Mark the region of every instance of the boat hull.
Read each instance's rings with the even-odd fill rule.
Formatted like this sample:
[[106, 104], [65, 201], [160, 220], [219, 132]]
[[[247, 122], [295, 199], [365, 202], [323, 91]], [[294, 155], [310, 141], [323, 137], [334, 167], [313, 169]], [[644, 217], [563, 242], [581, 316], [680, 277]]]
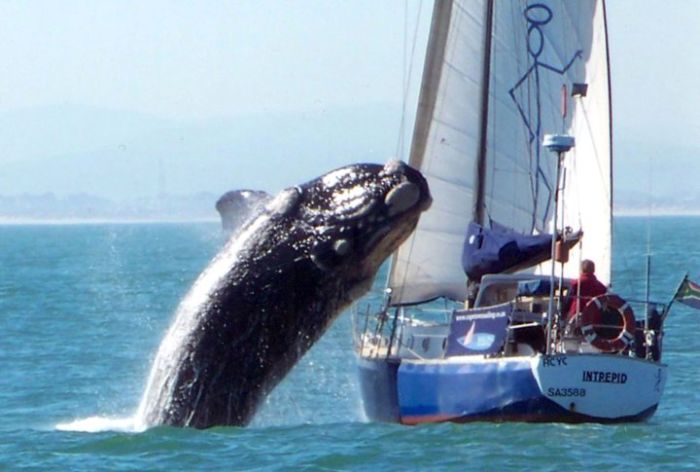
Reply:
[[398, 361], [394, 361], [363, 358], [359, 358], [358, 362], [360, 382], [365, 413], [370, 420], [385, 422], [400, 422], [400, 416], [398, 402], [397, 377], [399, 365]]
[[541, 355], [488, 358], [481, 356], [467, 356], [435, 360], [397, 360], [361, 359], [359, 364], [363, 398], [367, 415], [372, 420], [412, 424], [449, 421], [456, 422], [478, 421], [587, 422], [609, 423], [642, 421], [654, 414], [660, 400], [666, 379], [666, 365], [619, 355], [591, 354], [574, 354], [550, 356]]

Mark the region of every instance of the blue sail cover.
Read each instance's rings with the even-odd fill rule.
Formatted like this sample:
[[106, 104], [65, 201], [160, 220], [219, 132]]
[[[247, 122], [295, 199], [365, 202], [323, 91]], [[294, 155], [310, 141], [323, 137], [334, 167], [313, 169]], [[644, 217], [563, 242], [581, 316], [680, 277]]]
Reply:
[[468, 226], [466, 239], [463, 246], [462, 261], [464, 271], [471, 280], [480, 280], [483, 275], [512, 271], [537, 264], [549, 258], [551, 249], [551, 235], [546, 234], [536, 235], [523, 235], [493, 222], [490, 230], [472, 221]]
[[[536, 279], [534, 280], [522, 281], [518, 283], [516, 296], [546, 296], [550, 294], [551, 285], [549, 279]], [[555, 282], [555, 286], [558, 286], [558, 278]]]

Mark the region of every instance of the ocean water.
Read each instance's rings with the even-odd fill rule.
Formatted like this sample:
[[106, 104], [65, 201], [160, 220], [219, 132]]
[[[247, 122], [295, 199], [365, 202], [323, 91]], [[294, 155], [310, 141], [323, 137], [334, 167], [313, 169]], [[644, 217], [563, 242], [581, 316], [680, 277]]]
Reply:
[[[664, 357], [670, 368], [665, 394], [656, 415], [644, 423], [607, 426], [592, 424], [577, 425], [506, 423], [439, 424], [411, 427], [367, 422], [362, 412], [351, 344], [351, 314], [345, 312], [268, 399], [250, 427], [199, 430], [162, 427], [141, 431], [134, 428], [132, 417], [138, 405], [153, 357], [180, 299], [223, 242], [218, 224], [56, 225], [0, 225], [0, 470], [27, 469], [48, 470], [166, 470], [199, 469], [253, 470], [315, 470], [500, 469], [577, 470], [594, 467], [620, 471], [634, 468], [696, 470], [700, 467], [700, 312], [677, 304], [667, 320]], [[651, 296], [654, 300], [667, 301], [685, 272], [700, 280], [700, 218], [682, 217], [616, 218], [613, 287], [624, 296], [644, 298], [647, 240], [652, 244]]]

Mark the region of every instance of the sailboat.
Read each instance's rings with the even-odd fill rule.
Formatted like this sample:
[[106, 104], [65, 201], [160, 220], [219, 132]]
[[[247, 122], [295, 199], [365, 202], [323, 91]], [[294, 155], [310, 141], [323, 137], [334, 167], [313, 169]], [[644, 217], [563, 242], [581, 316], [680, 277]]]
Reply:
[[[534, 1], [438, 0], [434, 5], [409, 162], [427, 177], [433, 199], [432, 208], [423, 215], [413, 235], [393, 254], [382, 306], [357, 307], [353, 332], [365, 413], [370, 420], [414, 424], [427, 422], [488, 420], [503, 421], [626, 422], [648, 419], [657, 409], [666, 381], [667, 367], [661, 360], [663, 329], [668, 304], [642, 300], [625, 300], [610, 289], [612, 237], [612, 131], [611, 92], [605, 6], [602, 0], [538, 0]], [[597, 278], [608, 290], [589, 300], [571, 288], [583, 261], [594, 261]], [[570, 304], [580, 296], [580, 308], [570, 315]]]

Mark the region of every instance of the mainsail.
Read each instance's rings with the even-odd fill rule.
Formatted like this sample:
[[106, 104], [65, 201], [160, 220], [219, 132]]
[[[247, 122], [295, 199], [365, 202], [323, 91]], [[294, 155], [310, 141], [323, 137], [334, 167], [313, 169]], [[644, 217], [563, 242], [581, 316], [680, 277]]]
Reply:
[[530, 1], [456, 0], [435, 2], [429, 42], [409, 162], [428, 178], [434, 206], [423, 215], [414, 234], [393, 256], [389, 282], [393, 304], [418, 303], [442, 296], [460, 300], [466, 297], [466, 278], [461, 262], [463, 244], [471, 221], [487, 227], [493, 223], [528, 236], [552, 232], [554, 215], [551, 203], [556, 187], [556, 159], [540, 145], [545, 133], [567, 133], [576, 137], [576, 147], [566, 155], [563, 190], [560, 194], [564, 226], [584, 232], [583, 242], [573, 251], [563, 273], [567, 276], [575, 276], [582, 258], [595, 259], [599, 280], [610, 282], [611, 226], [611, 117], [608, 54], [604, 3], [596, 0], [564, 1]]

